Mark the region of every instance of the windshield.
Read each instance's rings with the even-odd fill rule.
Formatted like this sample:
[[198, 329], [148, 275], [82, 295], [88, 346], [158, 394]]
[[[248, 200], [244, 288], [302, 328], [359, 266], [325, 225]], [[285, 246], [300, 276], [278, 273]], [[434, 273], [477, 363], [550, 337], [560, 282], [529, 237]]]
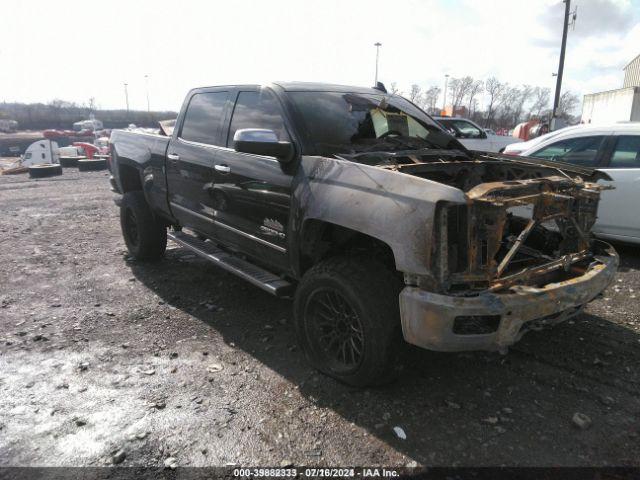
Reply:
[[313, 145], [314, 151], [309, 153], [327, 156], [334, 154], [384, 150], [403, 150], [423, 148], [462, 148], [457, 141], [443, 132], [430, 117], [409, 102], [400, 97], [383, 94], [369, 94], [330, 92], [315, 92], [305, 91], [289, 93], [301, 116], [309, 142]]

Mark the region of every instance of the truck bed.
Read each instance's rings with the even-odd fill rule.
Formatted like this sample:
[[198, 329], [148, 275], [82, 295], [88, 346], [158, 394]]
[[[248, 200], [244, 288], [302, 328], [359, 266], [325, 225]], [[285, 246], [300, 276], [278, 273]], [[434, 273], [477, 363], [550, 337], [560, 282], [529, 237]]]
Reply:
[[113, 130], [110, 139], [110, 146], [112, 154], [112, 185], [117, 193], [124, 193], [136, 186], [127, 184], [132, 176], [121, 175], [129, 169], [135, 169], [136, 174], [132, 177], [138, 179], [148, 201], [151, 206], [170, 216], [167, 193], [167, 186], [165, 170], [166, 155], [170, 137], [158, 134], [120, 130]]

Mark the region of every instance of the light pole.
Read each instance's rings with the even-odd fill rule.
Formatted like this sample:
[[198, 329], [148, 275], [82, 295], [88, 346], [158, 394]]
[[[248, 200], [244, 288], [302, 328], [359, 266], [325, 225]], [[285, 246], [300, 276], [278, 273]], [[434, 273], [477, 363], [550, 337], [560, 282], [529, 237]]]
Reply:
[[127, 90], [128, 85], [125, 81], [124, 83], [124, 89], [126, 106], [127, 114], [129, 114], [129, 105], [128, 88]]
[[[557, 74], [555, 94], [551, 122], [552, 122], [551, 129], [555, 130], [556, 117], [560, 99], [561, 93], [566, 47], [568, 26], [569, 26], [570, 6], [570, 0], [563, 0], [565, 4], [565, 9], [561, 47], [558, 70]], [[575, 23], [575, 16], [574, 21]]]
[[145, 81], [146, 93], [147, 105], [147, 109], [148, 113], [150, 113], [150, 109], [149, 92], [148, 75], [146, 74], [144, 75]]
[[375, 73], [374, 86], [377, 86], [378, 82], [378, 71], [379, 53], [379, 49], [382, 44], [379, 42], [373, 43], [376, 48], [376, 56]]
[[446, 109], [446, 100], [447, 94], [448, 82], [449, 74], [445, 74], [445, 83], [444, 87], [443, 104], [443, 109], [441, 110], [445, 111]]

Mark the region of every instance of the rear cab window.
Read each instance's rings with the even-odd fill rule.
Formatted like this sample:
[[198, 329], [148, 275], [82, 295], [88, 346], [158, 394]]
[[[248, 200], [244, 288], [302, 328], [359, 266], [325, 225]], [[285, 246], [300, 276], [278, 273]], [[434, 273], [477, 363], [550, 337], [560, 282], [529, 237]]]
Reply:
[[211, 92], [197, 93], [193, 95], [187, 107], [184, 120], [180, 132], [179, 137], [183, 140], [210, 145], [222, 146], [221, 135], [221, 128], [223, 120], [224, 111], [228, 95], [228, 91]]

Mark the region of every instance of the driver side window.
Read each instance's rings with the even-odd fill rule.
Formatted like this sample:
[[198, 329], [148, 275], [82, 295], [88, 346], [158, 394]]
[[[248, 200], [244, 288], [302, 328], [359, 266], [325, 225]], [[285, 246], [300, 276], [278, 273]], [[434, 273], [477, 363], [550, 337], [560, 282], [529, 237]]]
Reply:
[[530, 155], [532, 157], [563, 162], [586, 167], [595, 167], [598, 163], [598, 154], [605, 136], [589, 136], [585, 137], [572, 138], [558, 141], [545, 147]]

